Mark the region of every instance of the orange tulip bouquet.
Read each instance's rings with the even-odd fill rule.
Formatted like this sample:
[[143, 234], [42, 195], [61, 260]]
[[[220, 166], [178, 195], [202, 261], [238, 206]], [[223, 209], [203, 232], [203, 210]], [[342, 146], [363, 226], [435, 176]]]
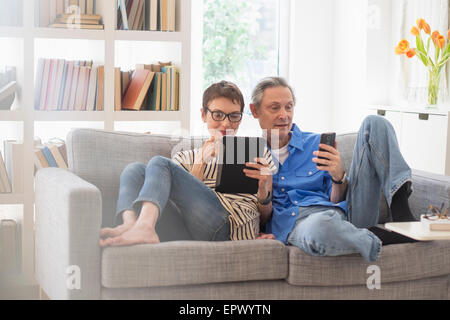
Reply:
[[[417, 19], [417, 26], [412, 27], [411, 32], [416, 38], [416, 48], [410, 48], [409, 43], [405, 38], [401, 40], [395, 49], [395, 54], [400, 55], [404, 54], [409, 58], [417, 56], [427, 68], [429, 72], [428, 93], [428, 102], [429, 106], [436, 106], [437, 102], [441, 73], [450, 57], [450, 30], [448, 30], [447, 39], [437, 31], [431, 33], [431, 29], [428, 23], [423, 19]], [[422, 38], [422, 31], [429, 36], [425, 47], [425, 43]], [[434, 51], [432, 54], [430, 46], [431, 42], [433, 43]]]

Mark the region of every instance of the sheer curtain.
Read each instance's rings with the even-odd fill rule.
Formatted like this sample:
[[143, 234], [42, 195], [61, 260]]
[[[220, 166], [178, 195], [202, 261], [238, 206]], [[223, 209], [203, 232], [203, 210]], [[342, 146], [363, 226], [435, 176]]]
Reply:
[[[396, 0], [393, 5], [393, 34], [395, 41], [394, 46], [402, 39], [407, 39], [410, 43], [410, 47], [416, 47], [415, 38], [410, 32], [411, 28], [416, 25], [416, 20], [423, 17], [430, 26], [432, 32], [436, 30], [447, 37], [447, 32], [450, 28], [450, 21], [449, 17], [450, 7], [450, 0]], [[394, 65], [396, 72], [394, 79], [394, 88], [392, 95], [395, 101], [405, 100], [410, 104], [421, 104], [426, 103], [427, 99], [428, 75], [428, 70], [418, 58], [408, 59], [404, 56], [400, 57], [396, 55]], [[450, 82], [450, 72], [448, 64], [441, 73], [440, 90], [439, 97], [440, 101], [449, 101], [449, 94], [448, 85]], [[431, 49], [431, 56], [434, 57], [434, 49]], [[429, 48], [434, 48], [432, 43]]]

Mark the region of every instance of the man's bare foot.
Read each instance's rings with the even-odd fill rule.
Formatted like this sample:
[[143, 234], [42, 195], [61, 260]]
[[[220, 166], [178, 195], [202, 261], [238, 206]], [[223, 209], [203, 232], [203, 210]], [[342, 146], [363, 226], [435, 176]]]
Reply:
[[100, 246], [124, 246], [140, 244], [153, 244], [160, 243], [159, 238], [153, 226], [148, 225], [139, 223], [135, 223], [132, 228], [128, 230], [122, 234], [115, 237], [111, 237], [104, 240], [100, 242]]

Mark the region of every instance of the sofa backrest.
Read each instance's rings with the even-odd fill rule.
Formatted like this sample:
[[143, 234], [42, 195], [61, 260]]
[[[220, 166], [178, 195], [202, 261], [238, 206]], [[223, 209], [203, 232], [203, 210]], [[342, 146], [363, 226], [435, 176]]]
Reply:
[[[115, 212], [121, 172], [126, 166], [133, 162], [147, 163], [154, 156], [158, 155], [169, 157], [179, 151], [201, 147], [207, 137], [191, 137], [187, 138], [177, 137], [171, 137], [167, 135], [141, 134], [93, 129], [72, 129], [66, 139], [69, 170], [78, 176], [98, 187], [102, 194], [103, 226], [112, 226], [113, 224], [111, 212]], [[337, 135], [338, 147], [342, 158], [344, 169], [348, 172], [351, 161], [356, 140], [356, 133]], [[382, 198], [381, 203], [385, 205], [380, 212], [380, 221], [384, 222], [387, 216], [385, 201]]]

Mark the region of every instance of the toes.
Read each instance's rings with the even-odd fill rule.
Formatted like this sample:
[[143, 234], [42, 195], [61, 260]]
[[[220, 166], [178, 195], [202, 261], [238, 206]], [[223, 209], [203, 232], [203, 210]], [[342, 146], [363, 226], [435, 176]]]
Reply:
[[99, 244], [102, 248], [103, 247], [107, 246], [107, 242], [103, 239], [99, 239]]
[[109, 245], [114, 246], [122, 246], [134, 244], [132, 242], [121, 236], [116, 237], [107, 239]]
[[114, 230], [115, 229], [109, 228], [104, 228], [100, 230], [100, 236], [105, 237], [111, 236], [113, 234]]

